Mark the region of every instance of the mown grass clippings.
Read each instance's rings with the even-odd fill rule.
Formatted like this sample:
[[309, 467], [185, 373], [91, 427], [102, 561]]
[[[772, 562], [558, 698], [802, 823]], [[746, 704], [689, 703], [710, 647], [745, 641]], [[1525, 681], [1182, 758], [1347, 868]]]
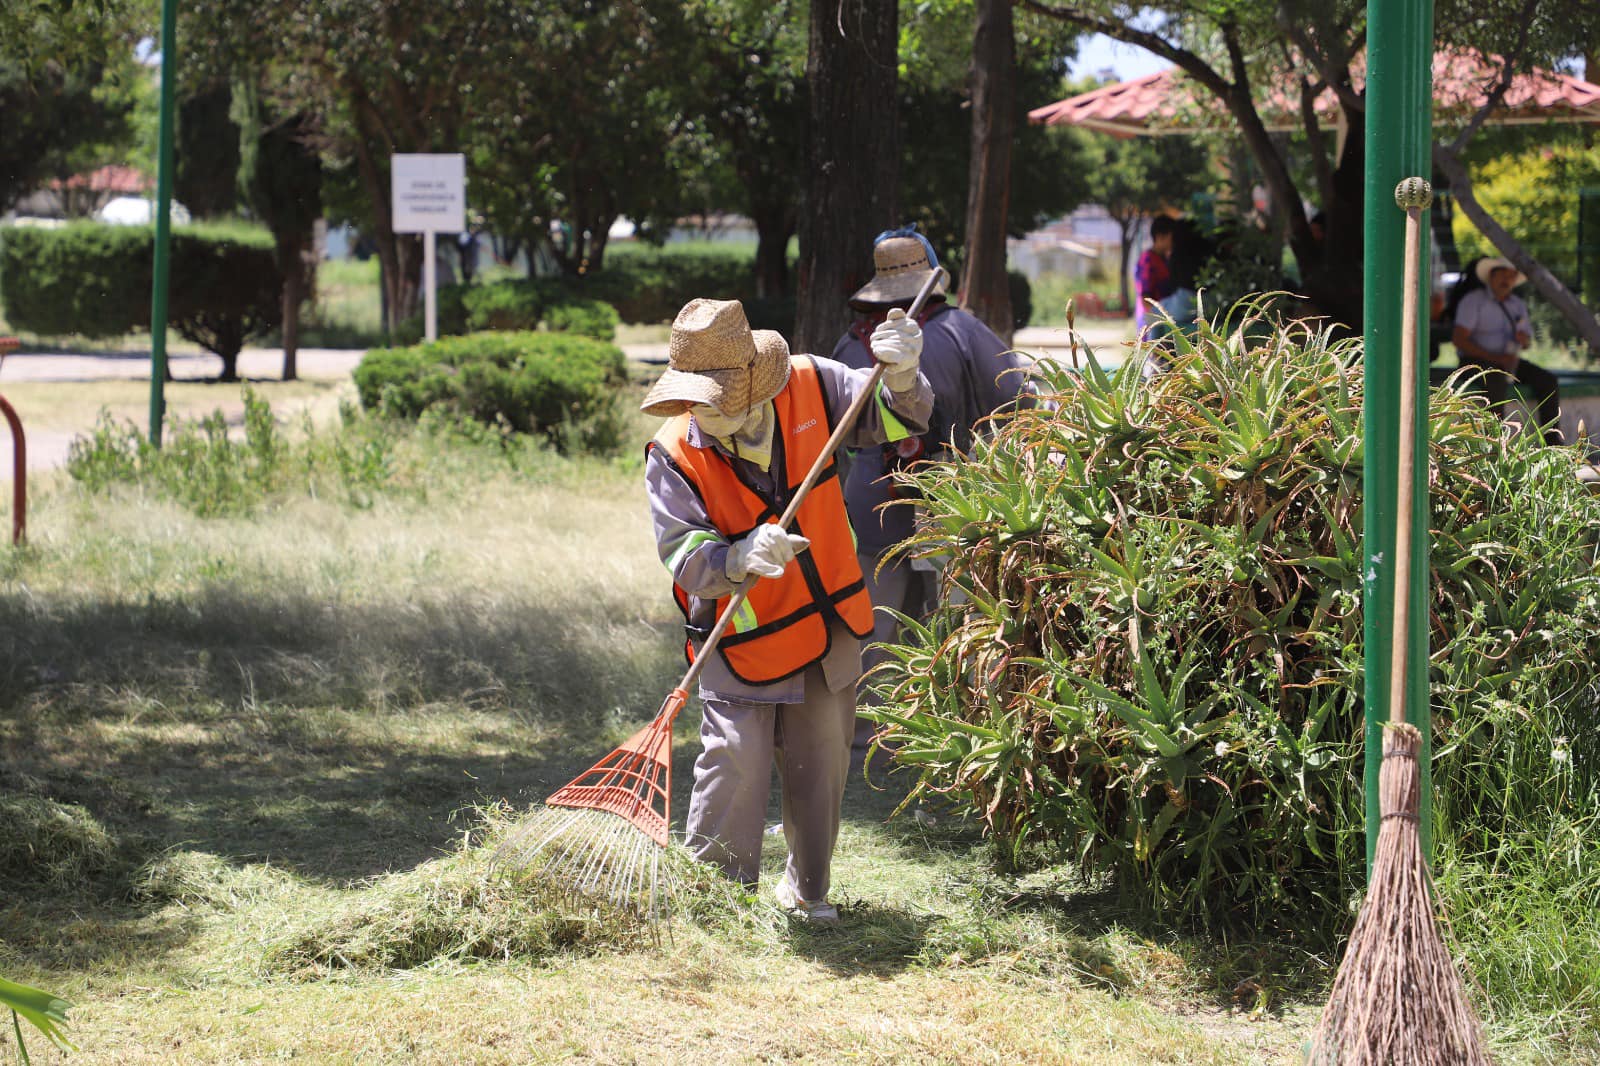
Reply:
[[92, 812], [80, 804], [60, 802], [37, 794], [0, 792], [0, 882], [56, 888], [79, 887], [94, 883], [122, 864], [121, 842]]

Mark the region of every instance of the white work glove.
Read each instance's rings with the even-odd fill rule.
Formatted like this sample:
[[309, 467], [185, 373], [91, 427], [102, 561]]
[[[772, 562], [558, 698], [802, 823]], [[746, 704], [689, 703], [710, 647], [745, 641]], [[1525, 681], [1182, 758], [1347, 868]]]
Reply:
[[786, 532], [774, 523], [765, 523], [732, 544], [726, 558], [724, 569], [727, 577], [736, 584], [742, 583], [751, 573], [764, 577], [774, 578], [782, 576], [787, 564], [798, 552], [808, 549], [810, 541], [806, 537]]
[[886, 367], [883, 379], [893, 393], [902, 393], [914, 388], [923, 344], [921, 327], [900, 308], [889, 310], [887, 319], [875, 329], [870, 338], [870, 346], [873, 356]]

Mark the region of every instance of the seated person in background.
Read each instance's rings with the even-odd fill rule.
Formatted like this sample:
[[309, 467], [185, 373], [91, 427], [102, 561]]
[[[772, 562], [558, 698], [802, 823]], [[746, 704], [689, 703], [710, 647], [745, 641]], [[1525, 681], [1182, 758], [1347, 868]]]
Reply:
[[1474, 367], [1487, 371], [1481, 378], [1490, 403], [1498, 407], [1506, 402], [1510, 381], [1522, 382], [1531, 389], [1539, 410], [1537, 414], [1547, 444], [1562, 444], [1558, 383], [1552, 373], [1522, 358], [1520, 353], [1531, 345], [1531, 325], [1526, 304], [1511, 291], [1527, 279], [1507, 259], [1487, 256], [1477, 262], [1474, 273], [1483, 286], [1465, 294], [1455, 312], [1452, 339], [1463, 367]]

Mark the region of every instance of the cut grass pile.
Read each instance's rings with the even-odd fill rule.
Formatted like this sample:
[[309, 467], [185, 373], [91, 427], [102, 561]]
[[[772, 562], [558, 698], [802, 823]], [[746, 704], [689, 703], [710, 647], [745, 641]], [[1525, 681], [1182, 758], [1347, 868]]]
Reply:
[[[394, 435], [388, 484], [359, 507], [336, 494], [275, 491], [246, 514], [207, 519], [137, 485], [91, 494], [62, 477], [46, 482], [30, 518], [31, 546], [0, 558], [0, 973], [72, 999], [73, 1062], [132, 1064], [278, 1061], [412, 1063], [863, 1061], [873, 1062], [1248, 1063], [1290, 1061], [1328, 978], [1328, 960], [1289, 944], [1207, 938], [1136, 921], [1068, 875], [1051, 870], [1021, 880], [996, 873], [980, 835], [962, 820], [886, 819], [905, 789], [850, 784], [834, 877], [844, 925], [813, 930], [695, 868], [683, 869], [676, 917], [663, 941], [487, 869], [489, 848], [520, 810], [592, 763], [651, 715], [681, 670], [681, 628], [650, 538], [636, 448], [613, 460], [567, 459], [501, 442], [419, 431]], [[1546, 1032], [1505, 1025], [1504, 1061], [1548, 1062], [1575, 1054], [1570, 1017]], [[674, 765], [680, 826], [696, 747], [692, 715], [684, 715]], [[769, 837], [765, 872], [777, 874], [781, 847]]]

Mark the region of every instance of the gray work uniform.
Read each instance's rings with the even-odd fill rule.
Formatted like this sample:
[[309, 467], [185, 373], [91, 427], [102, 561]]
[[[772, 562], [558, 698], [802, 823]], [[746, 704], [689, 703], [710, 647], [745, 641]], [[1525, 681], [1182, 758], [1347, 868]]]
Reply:
[[[922, 324], [924, 342], [920, 366], [934, 393], [934, 408], [929, 429], [917, 448], [906, 447], [901, 462], [914, 462], [953, 449], [969, 453], [977, 422], [1028, 393], [1029, 357], [1013, 351], [973, 314], [939, 303], [926, 316]], [[851, 453], [844, 488], [847, 509], [858, 539], [858, 556], [875, 610], [874, 644], [894, 641], [898, 631], [894, 616], [876, 608], [889, 607], [912, 617], [921, 617], [932, 607], [937, 595], [936, 574], [902, 558], [879, 568], [884, 554], [913, 533], [914, 508], [908, 502], [882, 506], [897, 497], [889, 469], [897, 463], [889, 448], [867, 447]], [[865, 337], [871, 330], [858, 327], [845, 334], [836, 345], [832, 357], [851, 367], [871, 366], [872, 358]], [[864, 717], [855, 731], [855, 748], [865, 751], [874, 727]], [[868, 671], [884, 659], [883, 653], [869, 648], [864, 666]]]
[[[730, 878], [752, 885], [758, 880], [763, 827], [774, 761], [780, 775], [784, 831], [789, 848], [787, 874], [802, 899], [819, 902], [827, 897], [855, 714], [855, 687], [861, 672], [861, 642], [837, 619], [830, 629], [830, 645], [822, 660], [795, 676], [767, 685], [749, 685], [735, 678], [719, 654], [712, 657], [699, 677], [703, 751], [696, 761], [685, 842], [694, 858], [719, 866]], [[659, 554], [689, 598], [690, 631], [707, 632], [715, 622], [715, 600], [735, 590], [724, 570], [730, 543], [713, 524], [696, 490], [662, 448], [652, 448], [647, 459], [645, 477]], [[879, 402], [868, 402], [842, 445], [859, 447], [882, 442], [887, 436], [880, 403], [885, 403], [909, 433], [925, 433], [933, 398], [928, 382], [919, 374], [914, 388], [896, 395], [881, 385]], [[781, 433], [776, 436], [769, 470], [728, 453], [691, 419], [685, 441], [690, 447], [713, 448], [731, 464], [742, 483], [772, 501], [775, 486], [788, 484]], [[828, 411], [839, 418], [863, 388], [870, 374], [818, 357], [815, 362]]]

